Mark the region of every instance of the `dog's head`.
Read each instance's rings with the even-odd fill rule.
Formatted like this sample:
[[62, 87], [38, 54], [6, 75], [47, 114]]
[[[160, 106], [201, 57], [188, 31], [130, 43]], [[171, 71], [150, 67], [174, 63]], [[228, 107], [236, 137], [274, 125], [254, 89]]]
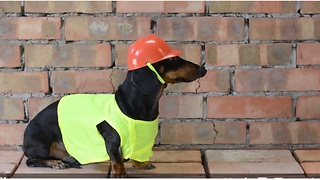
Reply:
[[186, 82], [190, 82], [204, 76], [207, 72], [204, 66], [200, 66], [194, 63], [185, 60], [180, 57], [181, 51], [173, 49], [163, 40], [155, 34], [151, 34], [141, 38], [134, 42], [130, 47], [128, 51], [127, 60], [128, 70], [131, 71], [145, 69], [149, 69], [154, 72], [158, 79], [162, 84], [173, 83]]
[[158, 62], [153, 64], [153, 65], [159, 74], [163, 79], [166, 83], [190, 82], [202, 77], [206, 74], [207, 70], [205, 69], [204, 65], [200, 66], [196, 64], [181, 58], [181, 57], [177, 56], [175, 57], [169, 58]]

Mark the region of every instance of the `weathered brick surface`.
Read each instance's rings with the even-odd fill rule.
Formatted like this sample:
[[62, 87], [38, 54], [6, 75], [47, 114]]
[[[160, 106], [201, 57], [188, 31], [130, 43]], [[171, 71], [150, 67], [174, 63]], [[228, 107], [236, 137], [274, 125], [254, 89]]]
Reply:
[[0, 124], [0, 146], [18, 145], [22, 145], [23, 139], [23, 135], [26, 125], [27, 124]]
[[308, 162], [306, 163], [302, 163], [300, 164], [303, 169], [305, 173], [307, 178], [318, 178], [320, 177], [320, 173], [319, 169], [320, 167], [320, 163], [318, 162]]
[[67, 17], [65, 21], [65, 32], [66, 40], [70, 41], [73, 40], [135, 40], [138, 38], [151, 33], [150, 29], [151, 23], [151, 17], [134, 17], [130, 18], [120, 17], [103, 17], [81, 16], [74, 16], [72, 17]]
[[0, 111], [1, 117], [0, 115], [0, 120], [23, 120], [24, 118], [24, 112], [23, 99], [19, 98], [0, 98]]
[[201, 152], [197, 150], [165, 150], [163, 151], [153, 151], [153, 155], [150, 159], [150, 162], [171, 163], [200, 163], [202, 162], [201, 157]]
[[246, 123], [244, 122], [229, 122], [219, 121], [215, 121], [214, 124], [214, 128], [217, 133], [215, 139], [214, 143], [217, 144], [245, 144], [246, 138]]
[[50, 104], [56, 101], [61, 98], [55, 97], [47, 97], [43, 98], [30, 98], [28, 101], [28, 111], [29, 119], [32, 120], [35, 116], [37, 114], [42, 110], [48, 106]]
[[275, 97], [253, 96], [210, 96], [207, 100], [207, 117], [210, 118], [292, 118], [291, 97]]
[[26, 67], [107, 67], [111, 66], [111, 48], [109, 44], [89, 44], [91, 45], [85, 44], [70, 44], [66, 45], [25, 45], [25, 63]]
[[257, 163], [270, 162], [296, 162], [294, 158], [289, 150], [266, 150], [262, 149], [264, 150], [207, 150], [205, 153], [207, 161], [208, 162], [253, 162]]
[[319, 52], [320, 44], [318, 43], [298, 43], [297, 50], [297, 64], [300, 65], [319, 65], [320, 63], [320, 50]]
[[214, 138], [216, 135], [216, 131], [214, 131], [214, 126], [212, 122], [190, 123], [170, 123], [164, 122], [166, 123], [162, 123], [160, 128], [161, 132], [160, 131], [161, 139], [161, 144], [213, 144], [214, 142]]
[[53, 93], [57, 94], [62, 93], [98, 93], [109, 92], [109, 93], [113, 92], [113, 87], [111, 83], [111, 79], [110, 79], [112, 71], [110, 70], [99, 70], [95, 71], [93, 70], [89, 70], [87, 71], [54, 71], [53, 74]]
[[132, 2], [118, 1], [116, 5], [116, 11], [119, 13], [204, 13], [205, 9], [205, 2], [203, 1], [188, 1], [190, 2], [184, 1], [179, 1], [175, 2], [167, 1], [136, 1]]
[[211, 66], [227, 66], [248, 65], [264, 66], [269, 65], [288, 65], [292, 59], [292, 51], [291, 44], [285, 44], [279, 43], [281, 44], [224, 44], [220, 45], [212, 44], [206, 44], [206, 63]]
[[211, 177], [243, 177], [241, 178], [248, 177], [303, 177], [303, 171], [299, 165], [288, 150], [207, 150], [205, 153], [207, 160]]
[[317, 17], [313, 18], [306, 17], [304, 18], [253, 18], [249, 19], [250, 29], [249, 39], [252, 40], [297, 40], [320, 39], [320, 18]]
[[235, 75], [236, 80], [235, 83], [235, 87], [236, 91], [243, 92], [268, 91], [320, 91], [320, 69], [314, 68], [297, 68], [295, 69], [256, 69], [244, 70], [240, 69], [236, 70]]
[[20, 51], [20, 47], [16, 45], [0, 45], [0, 67], [20, 67], [21, 63], [20, 57], [21, 53]]
[[296, 2], [288, 2], [278, 1], [280, 2], [274, 1], [252, 1], [248, 2], [242, 1], [211, 1], [209, 9], [210, 13], [295, 13], [296, 11]]
[[298, 98], [297, 107], [297, 117], [301, 118], [302, 119], [319, 119], [320, 117], [320, 96], [302, 96]]
[[30, 1], [26, 1], [25, 4], [25, 12], [30, 13], [60, 13], [71, 12], [92, 13], [101, 13], [112, 12], [112, 2], [110, 1], [87, 1], [89, 2], [83, 1], [73, 1], [68, 2], [68, 1], [59, 2], [55, 1], [56, 2], [44, 1], [38, 2]]
[[303, 162], [320, 162], [320, 150], [318, 149], [299, 149], [294, 151], [294, 155], [298, 162], [302, 163]]
[[200, 95], [191, 95], [189, 96], [164, 96], [160, 99], [159, 108], [160, 115], [158, 116], [165, 118], [202, 118], [203, 104], [203, 97]]
[[61, 30], [60, 32], [61, 24], [61, 18], [57, 17], [2, 17], [0, 20], [0, 39], [21, 39], [25, 40], [30, 39], [60, 39], [61, 37]]
[[232, 17], [216, 18], [218, 17], [195, 17], [191, 18], [187, 17], [167, 17], [163, 18], [159, 18], [157, 22], [158, 23], [157, 30], [158, 35], [166, 40], [191, 41], [236, 41], [240, 41], [244, 39], [244, 18]]
[[8, 12], [12, 13], [16, 12], [17, 13], [21, 13], [21, 2], [19, 1], [1, 1], [0, 4], [0, 12], [3, 13]]
[[315, 1], [311, 2], [310, 2], [305, 1], [301, 2], [301, 12], [304, 13], [312, 14], [315, 13], [320, 13], [320, 2]]
[[250, 144], [254, 145], [255, 144], [320, 144], [320, 134], [318, 130], [320, 127], [320, 122], [251, 122], [250, 125]]
[[3, 86], [0, 86], [0, 93], [44, 93], [48, 92], [49, 88], [48, 81], [48, 73], [46, 72], [0, 72], [0, 84]]

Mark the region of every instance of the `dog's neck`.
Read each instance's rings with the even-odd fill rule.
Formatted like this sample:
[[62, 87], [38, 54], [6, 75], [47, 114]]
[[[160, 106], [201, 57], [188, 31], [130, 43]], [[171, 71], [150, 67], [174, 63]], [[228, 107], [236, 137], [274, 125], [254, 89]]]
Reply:
[[132, 71], [129, 71], [125, 80], [123, 84], [119, 86], [119, 87], [115, 93], [116, 100], [119, 107], [124, 114], [133, 119], [149, 121], [155, 120], [159, 114], [158, 107], [159, 109], [159, 101], [163, 91], [167, 84], [162, 84], [157, 77], [147, 66], [143, 68]]

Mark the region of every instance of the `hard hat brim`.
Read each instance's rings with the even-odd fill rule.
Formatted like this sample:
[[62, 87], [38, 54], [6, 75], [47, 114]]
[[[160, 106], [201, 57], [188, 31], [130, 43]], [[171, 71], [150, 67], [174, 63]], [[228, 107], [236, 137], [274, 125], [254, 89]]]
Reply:
[[169, 53], [161, 59], [159, 60], [162, 60], [174, 57], [179, 56], [181, 53], [181, 51], [175, 50], [171, 50], [171, 52]]

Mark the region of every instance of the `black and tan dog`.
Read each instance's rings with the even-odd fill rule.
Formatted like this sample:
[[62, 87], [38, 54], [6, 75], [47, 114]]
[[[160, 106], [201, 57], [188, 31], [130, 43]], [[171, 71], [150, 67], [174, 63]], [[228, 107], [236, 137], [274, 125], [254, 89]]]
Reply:
[[127, 176], [124, 166], [124, 159], [131, 159], [133, 166], [140, 169], [151, 169], [155, 167], [148, 161], [152, 153], [152, 148], [158, 129], [158, 114], [159, 100], [168, 83], [190, 82], [202, 77], [206, 74], [206, 69], [191, 62], [185, 60], [179, 57], [180, 52], [172, 49], [161, 39], [155, 35], [149, 35], [136, 41], [130, 46], [128, 54], [128, 72], [126, 78], [116, 91], [115, 94], [83, 94], [69, 95], [64, 97], [58, 101], [51, 104], [36, 115], [27, 127], [24, 134], [23, 149], [25, 154], [28, 158], [26, 163], [30, 167], [50, 167], [56, 169], [61, 169], [69, 167], [79, 168], [81, 165], [86, 164], [110, 160], [112, 169], [112, 173], [114, 177], [123, 177]]

